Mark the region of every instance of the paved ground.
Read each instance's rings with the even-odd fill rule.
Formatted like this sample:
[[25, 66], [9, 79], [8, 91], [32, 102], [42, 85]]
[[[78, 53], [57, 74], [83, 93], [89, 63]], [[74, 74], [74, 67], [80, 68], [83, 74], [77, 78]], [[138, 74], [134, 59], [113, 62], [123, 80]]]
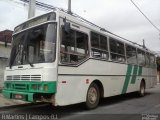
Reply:
[[157, 86], [153, 88], [146, 91], [146, 96], [141, 98], [137, 97], [135, 93], [121, 96], [117, 96], [109, 98], [103, 99], [100, 104], [98, 108], [90, 111], [85, 110], [83, 104], [80, 104], [63, 107], [54, 107], [48, 104], [41, 105], [35, 106], [30, 106], [26, 108], [15, 108], [8, 110], [0, 111], [0, 113], [20, 113], [28, 115], [28, 116], [33, 115], [39, 114], [40, 115], [49, 115], [53, 118], [55, 117], [66, 120], [83, 120], [81, 119], [90, 120], [96, 120], [94, 119], [104, 120], [108, 119], [109, 120], [160, 120], [160, 85], [157, 85]]

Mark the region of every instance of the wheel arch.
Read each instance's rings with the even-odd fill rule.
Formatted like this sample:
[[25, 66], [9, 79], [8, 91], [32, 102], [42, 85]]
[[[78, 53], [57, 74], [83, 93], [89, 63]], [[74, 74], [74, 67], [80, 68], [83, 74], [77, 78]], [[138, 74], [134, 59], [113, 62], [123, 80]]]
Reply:
[[144, 78], [143, 77], [140, 83], [140, 86], [143, 81], [145, 87], [146, 89], [146, 82]]
[[104, 88], [102, 82], [100, 80], [96, 79], [97, 80], [93, 80], [91, 84], [94, 83], [98, 86], [100, 93], [100, 97], [103, 98], [104, 96]]

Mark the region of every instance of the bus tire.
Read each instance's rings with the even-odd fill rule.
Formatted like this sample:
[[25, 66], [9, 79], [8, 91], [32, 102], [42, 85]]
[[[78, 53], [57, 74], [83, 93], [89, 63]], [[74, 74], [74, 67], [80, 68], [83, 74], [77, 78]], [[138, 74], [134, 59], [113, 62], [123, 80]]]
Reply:
[[145, 83], [142, 79], [138, 93], [139, 97], [143, 97], [145, 94]]
[[85, 105], [88, 110], [91, 109], [93, 109], [97, 107], [99, 103], [100, 97], [100, 92], [98, 87], [97, 84], [93, 83], [92, 82], [88, 89], [86, 99]]

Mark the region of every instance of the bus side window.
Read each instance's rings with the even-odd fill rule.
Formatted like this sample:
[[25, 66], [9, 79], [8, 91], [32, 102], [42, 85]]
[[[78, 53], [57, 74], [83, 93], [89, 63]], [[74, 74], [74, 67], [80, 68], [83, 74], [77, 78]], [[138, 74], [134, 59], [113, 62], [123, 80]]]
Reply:
[[154, 67], [152, 68], [156, 67], [155, 60], [155, 56], [151, 54], [150, 55], [150, 67]]
[[150, 65], [150, 56], [148, 52], [146, 52], [145, 56], [146, 62], [146, 66], [149, 67]]
[[138, 49], [137, 53], [138, 63], [139, 65], [144, 66], [145, 66], [146, 63], [145, 58], [145, 52], [141, 50]]
[[109, 57], [108, 52], [107, 37], [100, 35], [94, 32], [91, 32], [91, 43], [92, 51], [92, 55], [94, 58], [98, 58], [106, 60], [108, 60]]
[[82, 33], [71, 29], [70, 32], [65, 32], [64, 27], [62, 27], [62, 36], [60, 52], [61, 52], [60, 54], [61, 58], [61, 62], [65, 64], [76, 64], [86, 58], [89, 53], [88, 50], [88, 38], [87, 34]]
[[130, 64], [137, 64], [137, 57], [136, 48], [133, 47], [129, 45], [126, 45], [126, 49], [127, 63]]
[[124, 43], [118, 41], [112, 38], [110, 38], [110, 48], [111, 60], [114, 61], [119, 62], [123, 62], [124, 64], [125, 60], [125, 54], [124, 47]]

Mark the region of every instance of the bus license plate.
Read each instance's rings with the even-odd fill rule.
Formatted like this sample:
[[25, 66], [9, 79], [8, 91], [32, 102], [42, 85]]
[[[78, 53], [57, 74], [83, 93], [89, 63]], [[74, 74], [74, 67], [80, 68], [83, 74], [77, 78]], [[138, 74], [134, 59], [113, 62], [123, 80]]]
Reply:
[[23, 99], [24, 97], [24, 96], [20, 94], [16, 94], [15, 97], [17, 99]]

